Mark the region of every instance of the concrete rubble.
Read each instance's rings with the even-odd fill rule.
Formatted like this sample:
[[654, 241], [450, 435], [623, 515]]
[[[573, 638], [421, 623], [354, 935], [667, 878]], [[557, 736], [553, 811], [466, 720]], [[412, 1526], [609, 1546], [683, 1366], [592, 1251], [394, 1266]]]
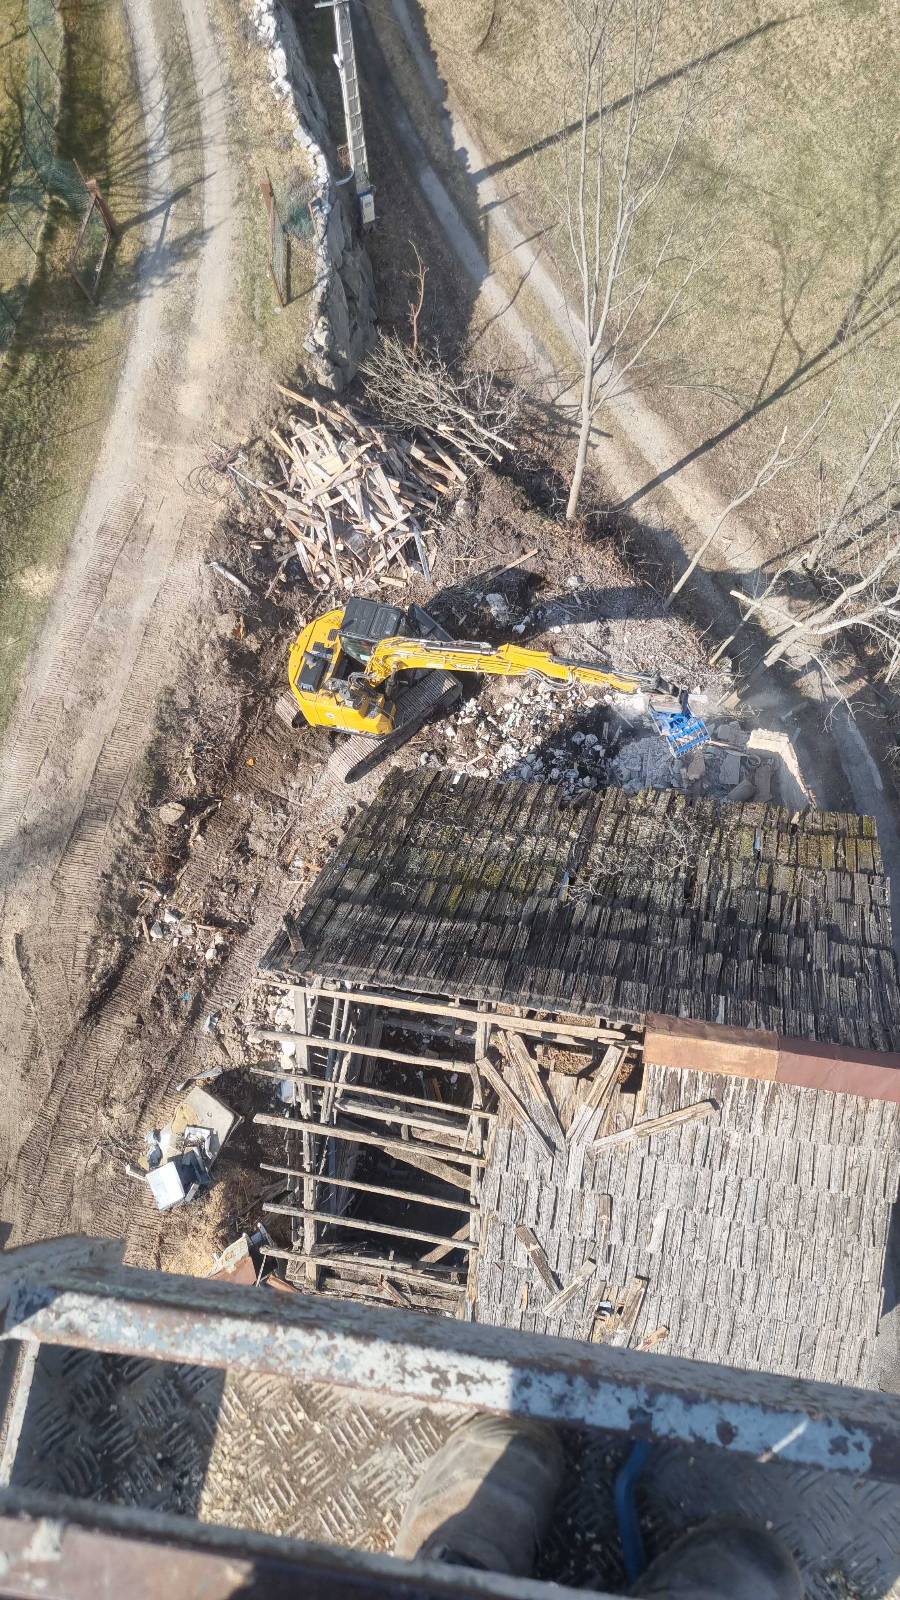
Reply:
[[147, 1135], [147, 1156], [128, 1167], [129, 1174], [147, 1182], [159, 1211], [166, 1211], [191, 1201], [212, 1182], [211, 1169], [223, 1146], [242, 1120], [228, 1106], [199, 1086], [195, 1086], [179, 1104], [170, 1122]]
[[744, 727], [732, 718], [719, 720], [703, 695], [692, 697], [692, 707], [708, 724], [712, 742], [676, 757], [650, 718], [646, 697], [612, 694], [578, 685], [556, 688], [536, 680], [486, 680], [453, 717], [442, 724], [434, 741], [417, 755], [419, 765], [437, 770], [448, 768], [470, 775], [553, 784], [569, 796], [613, 785], [633, 794], [644, 788], [671, 789], [739, 801], [758, 799], [793, 803], [796, 786], [790, 774], [797, 761], [785, 735]]

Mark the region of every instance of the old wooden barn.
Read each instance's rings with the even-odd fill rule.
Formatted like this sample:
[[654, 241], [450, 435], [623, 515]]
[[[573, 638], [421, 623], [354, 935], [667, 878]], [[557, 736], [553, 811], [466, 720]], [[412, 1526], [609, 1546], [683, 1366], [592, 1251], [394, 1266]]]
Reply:
[[395, 770], [351, 826], [301, 908], [266, 953], [260, 977], [265, 1004], [253, 1067], [280, 1098], [256, 1117], [271, 1152], [265, 1165], [285, 1188], [268, 1203], [268, 1222], [290, 1272], [325, 1291], [426, 1306], [450, 1314], [838, 1381], [871, 1382], [886, 1243], [897, 1196], [900, 1000], [887, 890], [873, 820], [842, 813], [690, 800], [676, 792], [606, 790], [567, 804], [554, 787]]

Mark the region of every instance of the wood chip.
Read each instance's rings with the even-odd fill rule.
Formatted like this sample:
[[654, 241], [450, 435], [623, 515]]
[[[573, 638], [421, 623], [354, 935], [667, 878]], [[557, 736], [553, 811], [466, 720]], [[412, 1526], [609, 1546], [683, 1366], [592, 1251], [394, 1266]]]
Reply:
[[634, 1276], [627, 1288], [622, 1303], [617, 1325], [608, 1342], [614, 1346], [627, 1348], [631, 1342], [647, 1290], [649, 1281], [646, 1277]]
[[635, 1348], [641, 1352], [646, 1352], [655, 1348], [669, 1336], [669, 1327], [661, 1325], [643, 1337]]

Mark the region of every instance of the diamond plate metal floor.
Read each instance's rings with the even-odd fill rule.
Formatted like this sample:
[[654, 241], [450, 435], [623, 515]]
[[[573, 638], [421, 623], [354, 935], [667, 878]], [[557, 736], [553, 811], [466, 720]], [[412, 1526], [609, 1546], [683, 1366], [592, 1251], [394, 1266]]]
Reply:
[[[193, 1515], [207, 1521], [379, 1550], [390, 1549], [406, 1499], [424, 1463], [441, 1444], [455, 1420], [447, 1409], [361, 1401], [350, 1391], [121, 1358], [41, 1346], [12, 1479], [13, 1485]], [[810, 1600], [875, 1600], [900, 1596], [900, 1490], [834, 1473], [809, 1472], [777, 1462], [762, 1466], [709, 1449], [692, 1451], [656, 1446], [638, 1492], [648, 1555], [653, 1556], [677, 1533], [712, 1515], [736, 1512], [772, 1525], [801, 1561]], [[627, 1448], [619, 1438], [565, 1432], [568, 1471], [552, 1535], [542, 1554], [539, 1576], [576, 1586], [623, 1591], [625, 1585], [612, 1513], [612, 1481]]]

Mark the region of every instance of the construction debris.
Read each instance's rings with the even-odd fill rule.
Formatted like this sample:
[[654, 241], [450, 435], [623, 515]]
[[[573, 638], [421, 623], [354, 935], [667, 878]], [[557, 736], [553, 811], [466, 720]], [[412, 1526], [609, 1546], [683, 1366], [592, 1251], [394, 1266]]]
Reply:
[[418, 570], [429, 579], [434, 525], [443, 498], [467, 482], [451, 437], [438, 441], [420, 430], [414, 443], [355, 415], [334, 400], [327, 405], [280, 386], [282, 394], [303, 407], [303, 414], [290, 417], [270, 435], [285, 468], [281, 482], [258, 482], [248, 477], [243, 467], [231, 462], [228, 469], [238, 480], [256, 489], [289, 535], [306, 579], [316, 591], [350, 589], [365, 577], [376, 577], [395, 564]]
[[557, 1295], [561, 1292], [559, 1284], [551, 1268], [545, 1252], [532, 1229], [523, 1223], [516, 1226], [516, 1237], [525, 1249], [539, 1276], [552, 1294]]
[[225, 1142], [242, 1120], [222, 1102], [200, 1087], [194, 1087], [177, 1108], [169, 1124], [147, 1136], [147, 1157], [128, 1168], [132, 1175], [143, 1177], [149, 1186], [159, 1210], [164, 1211], [191, 1201], [211, 1183], [211, 1168]]
[[594, 1140], [593, 1150], [605, 1149], [662, 1133], [690, 1121], [703, 1119], [716, 1116], [718, 1108], [713, 1100], [704, 1100], [632, 1126], [623, 1130], [605, 1135]]
[[224, 1279], [234, 1283], [254, 1286], [259, 1283], [264, 1263], [260, 1253], [263, 1246], [272, 1244], [272, 1239], [265, 1227], [260, 1224], [252, 1234], [244, 1232], [216, 1257], [208, 1276], [214, 1279]]
[[500, 1103], [506, 1107], [512, 1119], [516, 1123], [535, 1146], [540, 1156], [552, 1158], [554, 1148], [552, 1140], [539, 1126], [528, 1108], [506, 1081], [500, 1071], [487, 1056], [483, 1056], [476, 1063], [479, 1071], [494, 1089]]

